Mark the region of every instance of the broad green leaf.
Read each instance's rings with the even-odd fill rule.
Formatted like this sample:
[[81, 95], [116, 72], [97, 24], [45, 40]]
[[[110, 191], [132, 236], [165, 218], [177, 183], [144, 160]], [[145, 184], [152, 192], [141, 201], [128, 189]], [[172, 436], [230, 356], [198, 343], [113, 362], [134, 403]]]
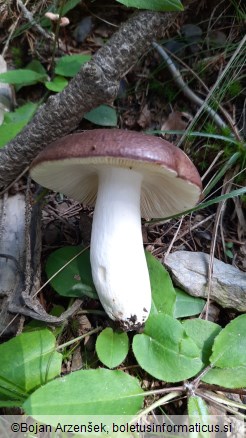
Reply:
[[89, 61], [91, 59], [91, 55], [75, 54], [73, 55], [66, 55], [62, 57], [57, 61], [55, 69], [55, 73], [58, 75], [69, 77], [74, 77], [79, 71], [82, 65]]
[[66, 0], [65, 4], [63, 6], [62, 11], [63, 17], [66, 14], [81, 2], [81, 0]]
[[[23, 400], [19, 399], [18, 401], [17, 399], [12, 401], [8, 400], [4, 401], [5, 400], [0, 400], [0, 408], [3, 408], [20, 407], [22, 406]], [[2, 435], [3, 437], [7, 435]], [[0, 428], [0, 432], [1, 434], [1, 430]]]
[[10, 395], [10, 399], [14, 399], [18, 396], [24, 397], [36, 388], [55, 378], [60, 374], [61, 368], [62, 355], [55, 351], [56, 340], [53, 334], [49, 330], [46, 329], [28, 333], [24, 333], [0, 345], [0, 355], [1, 359], [0, 374], [0, 393], [6, 394], [7, 390]]
[[85, 119], [95, 124], [102, 126], [117, 126], [117, 114], [115, 109], [110, 107], [110, 106], [105, 105], [101, 105], [96, 108], [86, 113], [84, 116]]
[[201, 397], [195, 396], [191, 396], [188, 400], [188, 415], [191, 416], [208, 416], [209, 414], [208, 408], [206, 403], [205, 402]]
[[45, 69], [39, 60], [35, 59], [30, 62], [30, 63], [26, 65], [25, 69], [27, 70], [31, 70], [42, 75], [46, 78], [47, 77], [47, 73]]
[[207, 372], [205, 376], [203, 376], [202, 380], [207, 383], [215, 384], [224, 386], [228, 388], [240, 388], [246, 386], [246, 314], [244, 314], [239, 316], [229, 323], [218, 335], [215, 339], [212, 350], [214, 350], [210, 358], [210, 363], [212, 364], [213, 368]]
[[144, 393], [137, 379], [121, 371], [115, 370], [100, 369], [92, 370], [78, 371], [57, 379], [36, 390], [25, 402], [23, 406], [25, 413], [29, 415], [114, 415], [121, 415], [136, 414], [140, 409], [143, 403]]
[[196, 344], [201, 351], [202, 355], [202, 360], [205, 365], [209, 365], [209, 359], [212, 353], [212, 348], [214, 340], [221, 330], [220, 326], [214, 323], [209, 321], [204, 320], [198, 319], [193, 319], [187, 320], [183, 322], [183, 326], [187, 334]]
[[4, 119], [4, 123], [0, 127], [0, 148], [2, 147], [15, 137], [24, 127], [30, 120], [33, 116], [39, 104], [27, 103], [13, 112], [6, 113]]
[[232, 368], [215, 368], [210, 370], [202, 377], [202, 381], [206, 383], [219, 385], [228, 388], [246, 388], [246, 365], [243, 366], [240, 366]]
[[176, 295], [176, 299], [174, 313], [174, 318], [178, 318], [196, 315], [202, 312], [203, 309], [206, 303], [205, 299], [194, 297], [189, 295], [185, 292], [178, 288], [175, 288]]
[[183, 6], [179, 0], [150, 0], [152, 1], [146, 0], [116, 0], [120, 3], [128, 7], [132, 7], [140, 9], [144, 9], [156, 11], [175, 11], [184, 10]]
[[0, 148], [4, 146], [18, 134], [23, 128], [27, 123], [21, 122], [15, 122], [17, 123], [4, 124], [0, 126]]
[[49, 82], [48, 81], [46, 82], [45, 83], [46, 88], [52, 91], [57, 92], [61, 92], [68, 84], [68, 80], [61, 76], [55, 76], [53, 80]]
[[145, 252], [149, 272], [152, 294], [152, 298], [151, 315], [162, 313], [168, 314], [172, 316], [174, 311], [176, 295], [169, 273], [167, 271], [159, 261], [148, 252]]
[[10, 383], [8, 381], [7, 384], [2, 384], [1, 377], [0, 379], [0, 406], [3, 407], [9, 407], [8, 403], [14, 403], [14, 406], [21, 406], [24, 401], [28, 395], [28, 394], [23, 392], [18, 388], [13, 385], [12, 388]]
[[[188, 400], [188, 404], [189, 426], [189, 431], [191, 432], [191, 436], [195, 438], [209, 438], [211, 433], [207, 431], [207, 427], [211, 420], [211, 417], [209, 417], [209, 411], [207, 405], [204, 400], [200, 397], [196, 396], [191, 396]], [[201, 429], [198, 433], [195, 425], [199, 424]], [[202, 431], [202, 425], [206, 426], [205, 431]], [[191, 430], [192, 426], [194, 426], [194, 431]]]
[[15, 70], [11, 70], [7, 72], [3, 73], [0, 74], [0, 82], [13, 84], [14, 85], [18, 84], [19, 85], [29, 85], [34, 84], [38, 82], [43, 82], [47, 79], [47, 75], [41, 74], [36, 72], [32, 70], [22, 69], [17, 69]]
[[[84, 250], [79, 256], [78, 254], [83, 250], [81, 246], [66, 246], [55, 251], [48, 257], [45, 268], [47, 276], [49, 279], [62, 268], [64, 267], [50, 282], [55, 291], [59, 293], [60, 295], [70, 297], [81, 297], [85, 295], [91, 298], [97, 298], [97, 294], [93, 283], [90, 262], [90, 255], [88, 250]], [[74, 258], [67, 266], [63, 267], [68, 262]]]
[[113, 328], [105, 328], [100, 334], [97, 338], [96, 345], [96, 351], [99, 358], [101, 362], [109, 368], [113, 368], [121, 364], [126, 357], [129, 349], [129, 342], [127, 334], [124, 332], [116, 332], [111, 329]]
[[29, 102], [18, 108], [13, 112], [6, 113], [4, 121], [4, 123], [11, 123], [26, 122], [26, 121], [31, 119], [35, 112], [38, 106], [38, 104], [33, 103]]
[[[42, 83], [45, 79], [46, 81], [48, 76], [47, 73], [45, 69], [39, 60], [35, 59], [33, 60], [25, 66], [24, 70], [31, 71], [35, 72], [40, 75]], [[36, 83], [38, 81], [36, 80], [35, 80], [28, 83], [15, 84], [15, 89], [17, 93], [22, 87], [29, 85], [32, 85]]]
[[232, 259], [233, 259], [234, 255], [232, 251], [228, 249], [224, 251], [226, 252], [225, 253], [227, 256], [228, 257]]
[[246, 314], [244, 314], [239, 316], [230, 322], [220, 333], [216, 338], [213, 347], [213, 353], [210, 359], [210, 363], [217, 367], [222, 368], [233, 368], [243, 366], [245, 366], [246, 362]]
[[143, 334], [135, 335], [133, 341], [133, 352], [140, 366], [151, 375], [158, 379], [170, 382], [175, 382], [189, 378], [195, 375], [201, 370], [203, 365], [200, 358], [201, 352], [192, 339], [188, 337], [181, 323], [177, 320], [168, 315], [159, 314], [150, 316], [147, 321]]

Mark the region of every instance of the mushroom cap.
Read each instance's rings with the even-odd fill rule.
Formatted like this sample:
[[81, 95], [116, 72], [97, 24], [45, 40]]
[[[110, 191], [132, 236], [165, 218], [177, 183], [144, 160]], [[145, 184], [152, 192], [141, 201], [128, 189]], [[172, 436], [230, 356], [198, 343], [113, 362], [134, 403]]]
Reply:
[[40, 184], [55, 191], [59, 191], [72, 198], [87, 205], [94, 206], [97, 196], [99, 170], [111, 166], [130, 169], [142, 173], [141, 208], [142, 217], [151, 218], [167, 217], [193, 207], [199, 199], [201, 192], [202, 185], [200, 177], [196, 168], [184, 152], [164, 139], [150, 135], [137, 132], [118, 129], [97, 129], [68, 135], [48, 145], [33, 161], [30, 169], [31, 177]]

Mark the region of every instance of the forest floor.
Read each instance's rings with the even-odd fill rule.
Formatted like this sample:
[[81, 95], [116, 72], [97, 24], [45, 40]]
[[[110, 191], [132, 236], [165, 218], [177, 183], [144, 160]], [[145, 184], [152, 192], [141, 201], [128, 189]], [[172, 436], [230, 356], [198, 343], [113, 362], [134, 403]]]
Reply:
[[[191, 8], [180, 14], [157, 47], [152, 47], [121, 80], [117, 98], [109, 106], [112, 110], [109, 121], [105, 123], [105, 115], [103, 111], [81, 120], [78, 131], [104, 126], [154, 133], [183, 149], [196, 166], [202, 178], [204, 190], [209, 189], [203, 199], [208, 200], [245, 186], [246, 88], [246, 43], [236, 52], [244, 37], [246, 14], [244, 3], [223, 0], [216, 4], [208, 0], [201, 2], [195, 11]], [[64, 15], [69, 21], [67, 25], [59, 29], [59, 42], [54, 54], [54, 47], [50, 40], [40, 34], [37, 25], [42, 27], [45, 34], [56, 30], [56, 24], [43, 15], [54, 6], [52, 0], [27, 1], [26, 7], [35, 17], [35, 26], [26, 16], [18, 2], [0, 2], [0, 42], [9, 70], [30, 68], [31, 63], [41, 64], [52, 83], [55, 75], [54, 64], [62, 56], [80, 54], [92, 56], [134, 11], [114, 1], [102, 1], [64, 2]], [[181, 250], [206, 253], [246, 273], [246, 221], [245, 217], [246, 195], [217, 203], [180, 218], [174, 218], [167, 222], [150, 223], [142, 221], [143, 240], [146, 250], [162, 262], [166, 253]], [[48, 257], [53, 251], [66, 246], [89, 245], [93, 210], [60, 194], [48, 193], [45, 197], [42, 214], [42, 280], [46, 281], [44, 266]], [[104, 324], [104, 317], [100, 316], [101, 305], [96, 301], [88, 298], [84, 308], [94, 309], [96, 314], [74, 316], [73, 321], [64, 329], [63, 340], [78, 336], [98, 325]], [[13, 105], [17, 108], [29, 103], [45, 101], [52, 91], [39, 82], [16, 87]], [[48, 284], [39, 294], [39, 299], [47, 312], [51, 311], [54, 305], [66, 307], [70, 299], [57, 295]], [[223, 309], [218, 303], [212, 302], [209, 314], [210, 320], [224, 326], [239, 314], [237, 309]], [[63, 365], [63, 374], [79, 368], [85, 359], [76, 349], [76, 358], [70, 355]], [[200, 102], [206, 99], [210, 90], [214, 90], [208, 104], [219, 114], [219, 121], [205, 110], [198, 113], [201, 105], [194, 101], [194, 94]], [[98, 364], [95, 352], [95, 340], [93, 336], [87, 339], [87, 363], [94, 367]], [[138, 370], [146, 389], [160, 388], [160, 382], [150, 378], [143, 370]], [[182, 412], [183, 403], [181, 399], [169, 407], [169, 413]], [[25, 191], [26, 181], [24, 176], [14, 187], [15, 191]], [[164, 48], [170, 59], [171, 69], [157, 48]], [[124, 367], [135, 367], [134, 357], [130, 356]], [[175, 82], [174, 74], [181, 74], [182, 84]], [[63, 81], [70, 79], [69, 74], [61, 76]]]

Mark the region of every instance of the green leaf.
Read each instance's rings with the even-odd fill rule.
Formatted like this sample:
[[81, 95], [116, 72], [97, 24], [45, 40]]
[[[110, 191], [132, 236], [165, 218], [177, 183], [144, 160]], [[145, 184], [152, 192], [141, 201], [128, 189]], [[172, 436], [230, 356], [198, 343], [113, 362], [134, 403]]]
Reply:
[[202, 381], [206, 383], [218, 385], [228, 388], [246, 388], [246, 365], [242, 366], [231, 368], [225, 368], [221, 369], [219, 368], [215, 368], [210, 370], [202, 377]]
[[22, 334], [1, 345], [0, 350], [1, 364], [0, 369], [0, 393], [6, 394], [9, 391], [9, 398], [24, 397], [36, 388], [53, 379], [60, 374], [61, 368], [62, 355], [55, 351], [56, 340], [53, 334], [48, 329]]
[[176, 300], [174, 314], [175, 318], [179, 318], [183, 317], [192, 316], [201, 313], [206, 303], [205, 299], [190, 296], [182, 290], [178, 288], [175, 288], [176, 296]]
[[[206, 426], [207, 431], [207, 427], [211, 420], [211, 417], [209, 417], [209, 411], [207, 405], [204, 400], [200, 397], [196, 396], [191, 396], [188, 400], [188, 405], [189, 425], [189, 429], [191, 433], [191, 436], [195, 438], [209, 438], [210, 436], [210, 432], [203, 432], [201, 427], [202, 425]], [[199, 423], [201, 430], [198, 432], [196, 428], [197, 423]], [[194, 431], [192, 431], [192, 424], [194, 427]]]
[[229, 323], [218, 335], [215, 339], [213, 346], [213, 352], [210, 358], [210, 363], [212, 364], [213, 368], [207, 372], [205, 376], [203, 376], [202, 380], [207, 383], [221, 385], [228, 388], [240, 388], [246, 386], [246, 314], [244, 314], [239, 316]]
[[30, 120], [33, 116], [39, 104], [27, 103], [13, 112], [6, 113], [4, 119], [4, 123], [0, 127], [0, 147], [2, 147], [15, 137], [26, 125]]
[[179, 0], [151, 0], [151, 2], [148, 0], [116, 0], [120, 3], [128, 7], [132, 7], [140, 9], [144, 9], [156, 11], [175, 11], [184, 10], [183, 6]]
[[68, 85], [68, 81], [62, 76], [55, 76], [53, 80], [49, 82], [48, 81], [46, 82], [45, 83], [46, 88], [52, 91], [56, 92], [60, 92]]
[[32, 70], [22, 69], [15, 69], [17, 70], [13, 70], [3, 73], [0, 74], [0, 82], [13, 84], [14, 85], [20, 84], [23, 85], [30, 85], [35, 84], [38, 82], [43, 82], [47, 79], [47, 75], [41, 74], [36, 72]]
[[38, 104], [32, 103], [30, 102], [18, 108], [13, 112], [6, 113], [4, 123], [12, 123], [25, 122], [26, 124], [26, 121], [31, 119], [33, 116], [38, 106]]
[[117, 114], [115, 109], [110, 107], [106, 105], [101, 105], [96, 108], [86, 113], [84, 116], [85, 119], [95, 124], [102, 126], [117, 126]]
[[232, 249], [233, 247], [233, 242], [228, 242], [225, 244], [226, 248], [228, 248]]
[[168, 220], [200, 210], [208, 207], [219, 202], [239, 196], [244, 195], [246, 192], [246, 187], [242, 187], [242, 188], [234, 190], [229, 193], [224, 194], [216, 197], [208, 201], [203, 202], [199, 204], [195, 207], [191, 209], [182, 212], [165, 218], [157, 218], [147, 222], [152, 223], [159, 222], [163, 220]]
[[81, 0], [66, 0], [66, 1], [62, 8], [62, 12], [63, 16], [66, 14], [81, 2]]
[[31, 70], [35, 72], [40, 74], [41, 75], [46, 78], [47, 77], [47, 73], [45, 69], [39, 60], [35, 59], [30, 62], [30, 63], [26, 65], [25, 69], [27, 70]]
[[75, 54], [73, 55], [66, 55], [62, 57], [57, 61], [55, 69], [55, 73], [58, 75], [69, 77], [74, 77], [79, 71], [82, 65], [89, 61], [91, 59], [91, 55]]
[[[23, 400], [19, 399], [19, 400], [17, 399], [15, 400], [0, 400], [0, 408], [5, 407], [3, 408], [16, 407], [21, 407], [23, 402]], [[1, 432], [1, 427], [0, 429], [0, 434]], [[4, 434], [3, 436], [5, 436]]]
[[[165, 133], [177, 135], [184, 135], [184, 133], [189, 137], [195, 137], [210, 138], [218, 140], [221, 140], [225, 142], [234, 144], [238, 146], [240, 146], [241, 143], [233, 137], [232, 136], [228, 137], [222, 135], [216, 134], [212, 134], [205, 132], [194, 131], [172, 130], [145, 130], [147, 131], [143, 131], [147, 134], [161, 134]], [[234, 157], [235, 153], [232, 159], [237, 161], [238, 157]]]
[[22, 400], [10, 401], [5, 401], [7, 402], [0, 400], [0, 408], [4, 407], [5, 408], [17, 407], [21, 407], [22, 405]]
[[190, 396], [188, 402], [188, 414], [192, 416], [208, 416], [209, 414], [208, 408], [207, 405], [201, 397], [195, 396]]
[[[83, 250], [81, 246], [66, 246], [55, 251], [48, 257], [45, 268], [47, 276], [49, 279], [62, 268], [65, 267], [54, 278], [49, 281], [56, 292], [63, 296], [72, 297], [81, 297], [85, 295], [91, 298], [98, 298], [93, 282], [92, 278], [90, 262], [90, 255], [88, 250]], [[64, 267], [72, 258], [75, 258], [68, 265]], [[82, 251], [81, 255], [77, 255]]]
[[172, 317], [174, 310], [176, 295], [169, 273], [167, 271], [159, 261], [148, 252], [146, 250], [145, 254], [149, 272], [151, 286], [152, 296], [152, 302], [151, 311], [150, 315], [161, 313], [170, 314]]
[[234, 368], [240, 366], [245, 366], [246, 362], [246, 314], [244, 314], [239, 316], [229, 323], [220, 333], [215, 340], [213, 347], [213, 353], [210, 359], [210, 363], [220, 368]]
[[227, 256], [228, 257], [232, 259], [233, 259], [234, 255], [232, 251], [230, 249], [226, 249], [225, 252], [225, 253]]
[[205, 365], [209, 365], [209, 359], [212, 353], [212, 348], [214, 340], [221, 330], [220, 326], [214, 323], [209, 321], [204, 320], [198, 319], [193, 319], [187, 320], [183, 322], [183, 326], [187, 334], [196, 344], [202, 353], [202, 360]]
[[229, 169], [233, 167], [240, 158], [241, 155], [240, 152], [235, 152], [222, 167], [212, 178], [206, 188], [203, 192], [204, 196], [207, 196], [211, 191], [219, 182], [223, 177], [226, 172], [228, 172]]
[[0, 147], [2, 147], [4, 146], [18, 134], [23, 128], [26, 124], [27, 123], [21, 122], [16, 122], [18, 123], [5, 124], [1, 125], [0, 128]]
[[[41, 81], [47, 80], [48, 75], [45, 69], [39, 60], [35, 59], [26, 65], [24, 70], [36, 72], [38, 74], [42, 77]], [[36, 80], [32, 81], [27, 83], [15, 84], [15, 89], [17, 93], [22, 87], [29, 85], [32, 85], [36, 83], [38, 81]]]
[[135, 335], [133, 341], [133, 352], [140, 366], [151, 375], [158, 379], [170, 382], [175, 382], [189, 378], [197, 374], [201, 369], [203, 365], [200, 358], [201, 352], [192, 339], [188, 337], [182, 325], [178, 320], [174, 319], [168, 315], [159, 314], [151, 316], [148, 319], [143, 334]]
[[137, 379], [121, 371], [115, 370], [97, 369], [95, 370], [83, 370], [75, 372], [57, 379], [36, 390], [25, 402], [23, 406], [25, 413], [29, 415], [114, 415], [134, 415], [139, 411], [143, 403], [144, 393]]
[[109, 368], [113, 368], [121, 364], [126, 357], [129, 349], [129, 342], [127, 334], [124, 332], [121, 333], [113, 331], [112, 328], [105, 328], [100, 334], [97, 338], [96, 345], [96, 351], [99, 358], [101, 362]]

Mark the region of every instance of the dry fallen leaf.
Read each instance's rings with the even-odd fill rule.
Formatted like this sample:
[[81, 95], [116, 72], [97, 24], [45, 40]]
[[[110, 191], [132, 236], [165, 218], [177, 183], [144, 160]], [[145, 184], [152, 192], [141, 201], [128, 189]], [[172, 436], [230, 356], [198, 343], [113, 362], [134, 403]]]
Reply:
[[178, 131], [179, 130], [185, 130], [192, 119], [193, 118], [191, 114], [184, 112], [176, 111], [171, 112], [168, 117], [161, 127], [161, 130], [165, 131], [174, 130]]
[[143, 128], [145, 128], [149, 126], [151, 121], [151, 113], [149, 109], [148, 110], [148, 105], [146, 104], [141, 111], [140, 115], [137, 121], [138, 125], [142, 127]]

